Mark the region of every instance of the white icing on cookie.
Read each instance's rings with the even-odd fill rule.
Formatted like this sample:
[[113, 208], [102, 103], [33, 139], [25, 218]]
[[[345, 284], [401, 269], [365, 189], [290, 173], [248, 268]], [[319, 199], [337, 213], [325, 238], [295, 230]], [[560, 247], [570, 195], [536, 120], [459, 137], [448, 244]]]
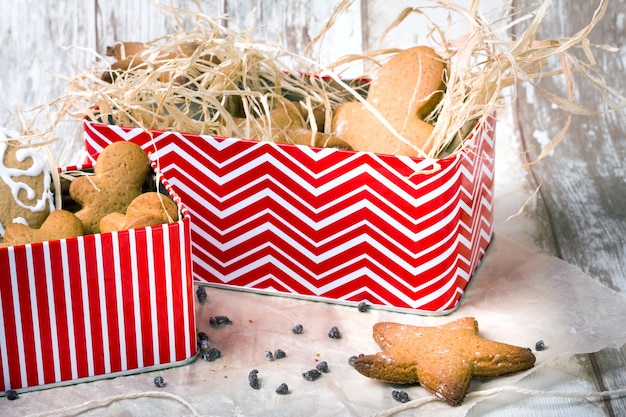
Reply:
[[[20, 163], [31, 157], [32, 165], [26, 169], [22, 169], [5, 166], [4, 161], [9, 139], [18, 137], [19, 133], [8, 130], [0, 127], [0, 180], [4, 182], [9, 188], [16, 204], [26, 210], [33, 212], [43, 212], [49, 207], [51, 213], [54, 209], [54, 198], [51, 188], [51, 174], [49, 166], [47, 162], [36, 147], [23, 148], [16, 150], [16, 158]], [[26, 176], [36, 177], [42, 174], [44, 188], [41, 196], [37, 199], [36, 191], [27, 184], [14, 180], [13, 177]], [[17, 198], [21, 189], [25, 191], [29, 201], [35, 200], [30, 204], [26, 203]], [[4, 227], [0, 223], [0, 236], [4, 236]], [[24, 223], [25, 219], [21, 218], [17, 218], [12, 221], [17, 222]]]

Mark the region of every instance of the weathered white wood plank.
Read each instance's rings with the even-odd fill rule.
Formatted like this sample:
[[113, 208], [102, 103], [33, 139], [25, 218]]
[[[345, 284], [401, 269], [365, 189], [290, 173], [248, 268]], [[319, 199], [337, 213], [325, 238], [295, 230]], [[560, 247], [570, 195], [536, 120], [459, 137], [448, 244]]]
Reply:
[[[92, 57], [75, 47], [90, 48], [95, 44], [95, 33], [88, 17], [94, 15], [94, 3], [73, 0], [55, 2], [26, 1], [3, 4], [0, 16], [0, 58], [4, 72], [0, 78], [0, 89], [2, 96], [0, 103], [0, 125], [16, 130], [20, 130], [20, 124], [17, 116], [18, 106], [26, 111], [36, 106], [50, 102], [62, 94], [66, 81], [59, 77], [74, 73], [71, 66], [86, 67]], [[42, 130], [48, 126], [44, 117], [38, 125]], [[26, 113], [25, 117], [29, 119], [33, 118], [33, 113]]]
[[[557, 247], [564, 259], [581, 266], [583, 270], [615, 290], [626, 292], [626, 246], [623, 237], [626, 232], [626, 206], [625, 170], [622, 156], [626, 150], [626, 143], [623, 139], [625, 127], [623, 116], [613, 113], [594, 116], [575, 116], [566, 138], [549, 157], [535, 165], [534, 169], [542, 185], [544, 202], [552, 212], [552, 227], [557, 239]], [[547, 138], [554, 136], [565, 121], [543, 97], [521, 89], [518, 110], [519, 128], [533, 159]], [[626, 2], [618, 0], [612, 2], [604, 22], [591, 35], [592, 42], [598, 44], [621, 45], [626, 34], [623, 23], [626, 12]], [[617, 53], [596, 50], [599, 67], [607, 69], [603, 73], [606, 83], [619, 91], [625, 91], [626, 83], [623, 76], [626, 53], [623, 49]], [[568, 28], [572, 31], [582, 26], [592, 12], [593, 4], [585, 4], [584, 11], [568, 10], [569, 2], [555, 2], [559, 8], [556, 15], [569, 17], [544, 26], [547, 31], [543, 35], [546, 39]], [[577, 101], [591, 108], [603, 109], [602, 97], [595, 91], [585, 86], [580, 77], [576, 77], [575, 92]], [[553, 91], [559, 91], [564, 95], [562, 80], [544, 79], [543, 86]], [[567, 20], [567, 26], [563, 26], [563, 20]]]
[[[127, 41], [138, 41], [143, 42], [155, 39], [173, 32], [176, 21], [172, 19], [169, 10], [169, 4], [164, 4], [160, 7], [152, 0], [119, 1], [115, 0], [94, 0], [96, 5], [95, 24], [94, 28], [96, 35], [96, 48], [99, 53], [104, 54], [106, 47], [116, 42]], [[207, 11], [214, 11], [208, 16], [218, 16], [223, 13], [220, 0], [202, 1], [202, 7]], [[197, 11], [198, 9], [191, 0], [179, 0], [171, 2], [171, 8], [184, 8]]]
[[[226, 3], [225, 11], [232, 20], [232, 24], [244, 29], [248, 28], [254, 20], [252, 36], [256, 39], [261, 39], [275, 42], [291, 53], [303, 54], [308, 46], [322, 31], [326, 23], [333, 14], [334, 8], [332, 2], [317, 0], [302, 0], [285, 2], [279, 6], [269, 0], [247, 0]], [[343, 55], [362, 52], [362, 44], [360, 4], [357, 0], [339, 16], [329, 29], [324, 31], [324, 35], [309, 51], [306, 55], [314, 63], [318, 63], [324, 66], [333, 62]]]
[[[626, 150], [624, 118], [614, 114], [587, 117], [576, 116], [563, 143], [547, 158], [533, 167], [537, 183], [541, 184], [540, 204], [544, 207], [549, 224], [554, 253], [609, 287], [626, 295], [626, 202], [626, 172], [623, 160]], [[607, 84], [623, 93], [626, 89], [626, 83], [623, 76], [626, 57], [623, 44], [626, 34], [624, 23], [626, 4], [625, 0], [614, 0], [609, 5], [608, 11], [602, 22], [591, 34], [591, 43], [623, 47], [616, 53], [599, 50], [594, 53]], [[523, 142], [533, 157], [546, 139], [555, 135], [563, 122], [545, 99], [528, 90], [523, 90], [518, 101], [517, 112], [519, 129]], [[587, 24], [598, 2], [571, 2], [562, 0], [554, 2], [552, 17], [542, 28], [541, 35], [544, 39], [570, 35]], [[592, 357], [601, 375], [599, 386], [614, 389], [626, 387], [626, 346], [619, 350], [605, 350]], [[584, 86], [580, 77], [576, 77], [575, 94], [577, 101], [591, 108], [603, 109], [602, 97], [594, 90]], [[626, 399], [612, 400], [606, 409], [614, 415], [626, 415]], [[542, 84], [551, 90], [564, 94], [563, 81], [544, 79]], [[521, 0], [520, 4], [532, 3]]]

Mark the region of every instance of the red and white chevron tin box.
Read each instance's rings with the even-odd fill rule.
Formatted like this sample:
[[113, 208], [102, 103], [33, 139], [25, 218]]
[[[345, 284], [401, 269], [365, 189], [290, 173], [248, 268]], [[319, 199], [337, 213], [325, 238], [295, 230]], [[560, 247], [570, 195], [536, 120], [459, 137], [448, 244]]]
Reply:
[[466, 149], [456, 156], [434, 161], [414, 158], [227, 138], [172, 132], [151, 131], [85, 122], [84, 133], [87, 152], [92, 159], [110, 142], [122, 140], [134, 141], [151, 154], [161, 172], [188, 207], [192, 217], [192, 254], [194, 279], [219, 286], [347, 303], [367, 302], [374, 306], [404, 309], [420, 313], [449, 313], [457, 306], [492, 238], [492, 220], [495, 117], [491, 117], [473, 131]]
[[143, 371], [185, 363], [194, 359], [197, 350], [194, 307], [189, 214], [165, 180], [164, 185], [181, 209], [182, 219], [176, 222], [159, 226], [9, 247], [0, 249], [0, 393], [10, 389], [24, 391]]

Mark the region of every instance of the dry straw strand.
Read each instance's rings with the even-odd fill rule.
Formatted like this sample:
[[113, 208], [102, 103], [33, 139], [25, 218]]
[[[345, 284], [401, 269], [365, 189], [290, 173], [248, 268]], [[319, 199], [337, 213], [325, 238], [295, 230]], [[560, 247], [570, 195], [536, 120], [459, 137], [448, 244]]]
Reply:
[[[270, 112], [290, 100], [299, 105], [305, 123], [312, 133], [311, 145], [316, 132], [330, 134], [330, 119], [336, 105], [347, 100], [358, 100], [393, 133], [398, 140], [409, 144], [411, 138], [404, 138], [365, 100], [363, 92], [341, 78], [342, 71], [351, 66], [372, 67], [358, 79], [370, 79], [377, 69], [399, 50], [392, 48], [356, 52], [325, 65], [305, 56], [317, 47], [321, 50], [326, 33], [353, 4], [353, 0], [342, 0], [337, 3], [331, 16], [303, 53], [285, 50], [283, 46], [271, 41], [254, 39], [254, 21], [244, 30], [236, 29], [226, 16], [208, 17], [196, 1], [197, 12], [178, 8], [171, 3], [156, 3], [171, 26], [173, 33], [143, 42], [144, 48], [133, 59], [129, 70], [111, 71], [109, 58], [96, 55], [97, 67], [80, 72], [70, 79], [68, 96], [61, 99], [62, 113], [108, 123], [159, 130], [172, 130], [221, 136], [247, 137], [256, 131], [263, 140], [271, 140], [275, 137]], [[430, 27], [424, 29], [430, 44], [447, 63], [447, 82], [445, 95], [428, 119], [435, 126], [429, 142], [433, 150], [427, 154], [415, 148], [415, 155], [434, 159], [459, 153], [467, 143], [462, 140], [471, 127], [510, 103], [502, 95], [506, 90], [514, 98], [519, 84], [526, 82], [563, 110], [567, 116], [561, 130], [539, 156], [538, 161], [560, 143], [567, 131], [572, 114], [592, 115], [600, 111], [621, 111], [626, 100], [619, 92], [611, 88], [595, 70], [594, 48], [614, 50], [610, 45], [590, 45], [588, 35], [606, 13], [608, 0], [600, 0], [587, 25], [568, 38], [539, 40], [538, 32], [549, 16], [552, 0], [543, 0], [531, 8], [520, 10], [506, 7], [498, 19], [490, 22], [479, 12], [480, 1], [474, 0], [466, 8], [447, 0], [430, 0], [402, 10], [381, 34], [381, 38], [398, 29], [409, 16], [416, 13], [429, 19]], [[605, 109], [589, 109], [573, 100], [573, 74], [578, 74], [605, 98]], [[449, 39], [449, 31], [429, 17], [430, 11], [444, 9], [448, 14], [448, 25], [465, 20], [468, 30], [460, 39]], [[539, 85], [542, 78], [564, 77], [566, 88], [565, 96], [546, 90]], [[561, 65], [555, 69], [546, 69], [546, 62], [554, 57]], [[581, 49], [586, 61], [579, 60], [570, 50]], [[304, 74], [329, 76], [325, 81]], [[321, 115], [326, 115], [323, 123], [312, 125]], [[102, 74], [108, 74], [113, 80], [102, 80]]]

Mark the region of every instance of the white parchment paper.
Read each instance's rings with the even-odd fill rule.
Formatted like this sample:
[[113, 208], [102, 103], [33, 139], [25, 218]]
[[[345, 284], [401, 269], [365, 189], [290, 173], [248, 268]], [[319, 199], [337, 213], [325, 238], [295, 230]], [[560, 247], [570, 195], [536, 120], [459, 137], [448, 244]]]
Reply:
[[[169, 369], [25, 393], [16, 401], [0, 400], [0, 416], [36, 415], [48, 410], [61, 410], [56, 415], [78, 415], [62, 411], [82, 404], [79, 415], [136, 416], [185, 416], [194, 414], [212, 416], [352, 416], [385, 415], [400, 404], [391, 397], [392, 389], [404, 389], [413, 400], [432, 396], [419, 386], [394, 386], [369, 379], [357, 373], [348, 363], [349, 357], [361, 353], [370, 354], [380, 350], [372, 338], [372, 324], [381, 321], [393, 321], [417, 325], [438, 325], [463, 316], [477, 317], [481, 336], [499, 341], [533, 348], [538, 340], [544, 340], [547, 349], [536, 353], [537, 363], [533, 370], [503, 378], [472, 382], [470, 392], [480, 392], [490, 388], [515, 384], [522, 378], [541, 369], [573, 354], [594, 352], [609, 347], [618, 348], [626, 343], [626, 332], [621, 331], [626, 313], [626, 297], [604, 287], [577, 269], [555, 258], [532, 253], [499, 234], [494, 240], [484, 260], [456, 311], [446, 316], [425, 316], [374, 309], [362, 314], [355, 307], [211, 288], [206, 303], [197, 306], [197, 329], [208, 334], [213, 346], [222, 351], [222, 357], [212, 363], [199, 359], [188, 365]], [[437, 401], [419, 406], [423, 415], [464, 416], [479, 399], [468, 399], [459, 408]], [[301, 374], [315, 367], [319, 361], [327, 361], [331, 370], [315, 381], [306, 381]], [[233, 321], [233, 325], [216, 328], [209, 326], [209, 316], [226, 315]], [[264, 353], [280, 348], [288, 354], [286, 358], [268, 362]], [[261, 388], [255, 391], [248, 384], [248, 373], [257, 368]], [[153, 377], [162, 375], [167, 385], [160, 390], [153, 385]], [[327, 335], [332, 326], [338, 326], [342, 339], [330, 339]], [[283, 382], [289, 386], [289, 395], [279, 395], [274, 391]], [[297, 336], [291, 329], [298, 323], [303, 325], [305, 331]], [[105, 407], [99, 407], [99, 402], [109, 398], [118, 399]], [[159, 397], [159, 393], [176, 395], [179, 401]], [[400, 411], [394, 415], [416, 415], [417, 410]], [[122, 400], [120, 396], [136, 397]]]

